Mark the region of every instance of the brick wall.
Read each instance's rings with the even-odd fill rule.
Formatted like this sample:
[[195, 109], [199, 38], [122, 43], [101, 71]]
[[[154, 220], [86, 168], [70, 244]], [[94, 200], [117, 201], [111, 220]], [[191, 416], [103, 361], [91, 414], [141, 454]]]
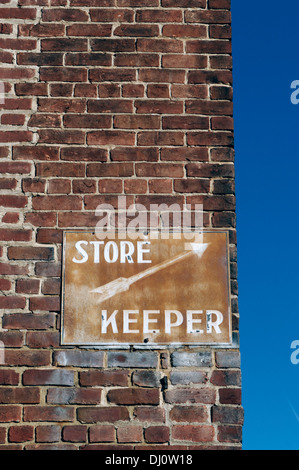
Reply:
[[[240, 360], [238, 346], [238, 323], [232, 101], [232, 76], [230, 0], [0, 0], [0, 81], [5, 84], [5, 101], [0, 110], [0, 203], [1, 207], [0, 252], [0, 303], [2, 326], [0, 337], [5, 346], [5, 364], [0, 367], [0, 449], [75, 449], [98, 448], [140, 449], [170, 446], [181, 449], [206, 448], [240, 448], [243, 417], [241, 403]], [[126, 195], [131, 203], [203, 203], [205, 228], [226, 228], [230, 233], [231, 277], [234, 347], [230, 350], [207, 348], [148, 351], [121, 351], [87, 350], [60, 346], [61, 243], [63, 229], [94, 227], [98, 220], [94, 211], [100, 203], [117, 204], [118, 195]]]

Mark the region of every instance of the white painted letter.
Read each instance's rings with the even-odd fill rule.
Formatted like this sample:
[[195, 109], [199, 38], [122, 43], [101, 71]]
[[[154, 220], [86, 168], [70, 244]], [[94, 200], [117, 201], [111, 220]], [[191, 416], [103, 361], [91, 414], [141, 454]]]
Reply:
[[103, 245], [104, 243], [104, 241], [91, 241], [90, 244], [94, 245], [94, 263], [96, 264], [100, 263], [100, 252], [99, 245]]
[[[220, 331], [219, 325], [221, 325], [223, 321], [223, 316], [221, 312], [214, 310], [207, 310], [206, 314], [207, 316], [207, 333], [212, 333], [212, 331], [213, 327], [214, 327], [216, 334], [221, 334], [221, 329]], [[212, 315], [216, 315], [216, 319], [213, 323], [212, 319]]]
[[197, 329], [193, 329], [193, 323], [202, 323], [202, 319], [195, 319], [193, 318], [193, 314], [203, 314], [203, 311], [201, 310], [188, 310], [187, 313], [187, 332], [188, 334], [197, 333], [203, 334], [204, 331], [202, 330]]
[[78, 252], [82, 255], [82, 259], [81, 260], [77, 260], [74, 256], [72, 260], [72, 261], [79, 264], [84, 263], [88, 260], [88, 255], [85, 250], [81, 247], [82, 244], [87, 245], [88, 245], [88, 242], [86, 241], [81, 240], [76, 243], [75, 246]]
[[113, 333], [118, 333], [118, 330], [115, 318], [118, 312], [118, 310], [115, 310], [107, 320], [107, 310], [102, 310], [102, 323], [101, 332], [102, 334], [106, 334], [107, 332], [107, 328], [111, 323]]
[[[120, 258], [120, 262], [122, 263], [126, 263], [126, 262], [130, 263], [134, 263], [134, 261], [132, 258], [132, 256], [134, 252], [134, 245], [132, 242], [126, 241], [121, 241], [120, 244], [120, 251], [121, 253]], [[128, 251], [126, 251], [126, 247], [128, 247]]]
[[148, 241], [144, 241], [142, 242], [138, 241], [137, 244], [137, 260], [138, 264], [147, 263], [152, 263], [152, 261], [150, 260], [144, 260], [143, 258], [143, 254], [146, 253], [150, 253], [150, 248], [147, 249], [143, 248], [143, 245], [149, 245], [152, 243]]
[[149, 315], [152, 314], [160, 314], [160, 311], [158, 310], [144, 310], [143, 315], [144, 322], [143, 331], [145, 333], [159, 333], [159, 330], [149, 330], [149, 323], [157, 323], [158, 321], [156, 318], [152, 319], [149, 318]]
[[128, 310], [124, 310], [123, 313], [123, 332], [126, 333], [139, 333], [139, 330], [130, 330], [129, 328], [129, 324], [132, 323], [137, 323], [137, 319], [134, 319], [130, 318], [130, 315], [133, 314], [139, 314], [139, 310], [131, 310], [133, 311]]
[[[171, 328], [179, 326], [183, 323], [183, 316], [181, 312], [174, 310], [166, 310], [165, 313], [165, 332], [168, 334], [172, 333], [171, 332]], [[176, 321], [173, 323], [171, 323], [171, 316], [172, 314], [176, 315]]]
[[[105, 261], [108, 263], [114, 263], [117, 261], [118, 257], [118, 247], [116, 243], [117, 242], [109, 241], [105, 246], [104, 253]], [[112, 247], [112, 259], [110, 256], [110, 247]]]

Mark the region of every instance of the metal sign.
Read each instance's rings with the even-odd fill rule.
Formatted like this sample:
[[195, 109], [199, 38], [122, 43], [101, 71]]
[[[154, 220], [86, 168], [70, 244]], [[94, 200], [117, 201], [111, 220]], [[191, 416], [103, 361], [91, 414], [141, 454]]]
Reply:
[[118, 347], [138, 346], [153, 348], [168, 345], [231, 345], [231, 325], [228, 235], [227, 231], [208, 231], [200, 233], [192, 242], [182, 237], [168, 237], [164, 239], [162, 234], [157, 234], [153, 237], [146, 233], [133, 237], [98, 238], [94, 231], [65, 231], [64, 236], [63, 268], [62, 317], [61, 340], [62, 345], [82, 345]]

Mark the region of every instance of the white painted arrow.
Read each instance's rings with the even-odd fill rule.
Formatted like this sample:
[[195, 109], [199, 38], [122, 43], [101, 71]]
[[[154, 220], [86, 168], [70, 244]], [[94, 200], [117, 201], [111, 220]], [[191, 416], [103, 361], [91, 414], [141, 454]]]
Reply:
[[180, 254], [169, 260], [164, 261], [146, 270], [127, 278], [122, 277], [112, 281], [103, 286], [102, 286], [90, 291], [90, 293], [99, 294], [99, 298], [97, 303], [101, 303], [106, 300], [113, 297], [118, 294], [129, 290], [130, 286], [138, 281], [154, 274], [161, 270], [166, 268], [177, 263], [191, 255], [195, 254], [201, 257], [208, 247], [208, 243], [186, 243], [185, 247], [188, 251]]

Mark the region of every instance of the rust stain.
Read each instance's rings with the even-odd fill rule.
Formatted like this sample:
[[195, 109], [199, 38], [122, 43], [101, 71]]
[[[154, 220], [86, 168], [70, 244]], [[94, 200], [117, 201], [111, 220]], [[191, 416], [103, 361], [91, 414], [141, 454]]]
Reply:
[[231, 338], [230, 291], [228, 245], [228, 233], [224, 231], [204, 232], [201, 243], [194, 244], [186, 243], [185, 238], [179, 239], [121, 239], [99, 241], [93, 232], [83, 232], [67, 231], [64, 236], [63, 301], [62, 309], [63, 315], [62, 344], [101, 345], [150, 345], [194, 344], [230, 344]]

